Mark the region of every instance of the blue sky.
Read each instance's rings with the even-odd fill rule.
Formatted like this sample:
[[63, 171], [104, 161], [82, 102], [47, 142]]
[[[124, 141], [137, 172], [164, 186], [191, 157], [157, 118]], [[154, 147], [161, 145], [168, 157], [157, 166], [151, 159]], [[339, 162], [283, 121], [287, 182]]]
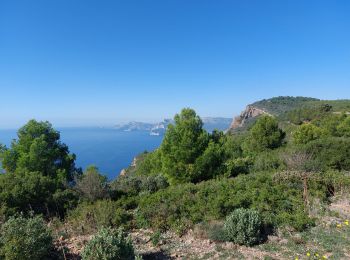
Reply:
[[0, 8], [0, 127], [18, 127], [29, 119], [50, 120], [57, 126], [100, 125], [110, 125], [120, 121], [134, 120], [155, 121], [172, 116], [183, 107], [193, 107], [201, 116], [220, 116], [231, 117], [240, 112], [247, 104], [263, 98], [282, 95], [310, 96], [325, 99], [350, 98], [350, 1], [258, 0], [237, 1], [177, 0], [115, 0], [111, 1], [71, 0], [39, 0], [31, 1], [1, 0]]

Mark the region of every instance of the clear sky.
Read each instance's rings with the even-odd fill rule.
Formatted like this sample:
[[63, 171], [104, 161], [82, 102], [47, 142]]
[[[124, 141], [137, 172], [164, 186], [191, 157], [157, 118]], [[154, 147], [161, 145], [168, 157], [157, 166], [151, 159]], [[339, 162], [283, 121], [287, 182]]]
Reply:
[[231, 117], [240, 112], [246, 105], [259, 99], [282, 95], [310, 96], [325, 99], [350, 98], [350, 1], [330, 0], [278, 0], [274, 1], [248, 0], [158, 0], [94, 0], [22, 0], [0, 0], [0, 127], [16, 127], [23, 124], [30, 118], [52, 121], [56, 126], [99, 125], [110, 125], [120, 121], [133, 120], [155, 121], [172, 116], [183, 107], [192, 107], [202, 116], [218, 116]]

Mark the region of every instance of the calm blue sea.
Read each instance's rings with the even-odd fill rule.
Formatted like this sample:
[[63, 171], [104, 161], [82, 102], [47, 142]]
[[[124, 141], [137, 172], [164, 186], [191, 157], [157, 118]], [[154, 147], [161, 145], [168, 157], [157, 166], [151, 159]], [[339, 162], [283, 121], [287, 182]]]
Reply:
[[[69, 146], [70, 152], [75, 153], [77, 157], [76, 165], [83, 168], [94, 163], [100, 170], [103, 173], [112, 179], [119, 175], [120, 171], [125, 167], [129, 166], [135, 156], [140, 153], [146, 150], [151, 151], [158, 147], [162, 140], [162, 136], [150, 136], [149, 132], [143, 131], [126, 132], [117, 130], [110, 128], [62, 128], [57, 130], [59, 130], [61, 134], [61, 140]], [[16, 138], [16, 130], [0, 130], [0, 143], [9, 146], [12, 139]]]

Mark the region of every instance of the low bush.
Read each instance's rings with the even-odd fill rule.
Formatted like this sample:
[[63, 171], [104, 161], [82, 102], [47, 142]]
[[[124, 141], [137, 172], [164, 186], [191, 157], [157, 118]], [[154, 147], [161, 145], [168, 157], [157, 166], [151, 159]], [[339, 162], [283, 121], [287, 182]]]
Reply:
[[116, 227], [123, 226], [124, 228], [128, 228], [130, 224], [129, 221], [131, 219], [131, 215], [123, 208], [119, 207], [118, 202], [113, 201], [109, 200], [101, 200], [94, 203], [82, 203], [75, 209], [69, 213], [68, 219], [68, 223], [74, 233], [81, 234], [90, 234], [95, 232], [103, 227]]
[[313, 154], [317, 165], [318, 165], [319, 171], [334, 170], [343, 171], [341, 170], [350, 171], [350, 138], [336, 137], [329, 137], [320, 139], [310, 142], [306, 146], [306, 153]]
[[103, 175], [99, 172], [98, 168], [92, 165], [87, 167], [87, 168], [84, 172], [76, 181], [76, 185], [75, 187], [81, 196], [83, 198], [90, 201], [95, 201], [99, 199], [109, 198], [109, 188], [107, 180], [107, 177]]
[[114, 192], [127, 194], [132, 196], [138, 194], [142, 192], [147, 194], [149, 193], [153, 193], [161, 189], [163, 189], [169, 186], [164, 176], [160, 175], [142, 175], [138, 176], [134, 175], [124, 175], [126, 176], [121, 176], [116, 179], [112, 184], [112, 188]]
[[159, 231], [157, 231], [152, 234], [150, 239], [153, 245], [154, 246], [158, 246], [159, 242], [160, 244], [161, 236], [161, 232]]
[[131, 239], [122, 229], [115, 230], [108, 228], [102, 228], [85, 246], [81, 255], [83, 260], [94, 260], [98, 259], [103, 260], [135, 260], [135, 254]]
[[1, 227], [0, 247], [0, 259], [13, 260], [35, 260], [44, 259], [49, 256], [50, 251], [53, 247], [52, 237], [42, 218], [38, 216], [31, 218], [25, 218], [22, 216], [17, 217], [10, 217], [8, 221]]
[[229, 177], [233, 177], [238, 175], [241, 174], [248, 174], [250, 170], [250, 168], [252, 164], [252, 159], [249, 157], [245, 157], [241, 158], [237, 158], [229, 159], [225, 162], [226, 170], [225, 176]]
[[208, 222], [206, 221], [195, 225], [194, 230], [194, 235], [196, 238], [203, 239], [209, 239], [213, 241], [227, 241], [226, 232], [225, 234], [224, 227], [224, 223], [221, 221], [212, 221]]
[[[301, 226], [306, 226], [309, 220], [307, 216], [303, 211], [304, 205], [299, 187], [288, 184], [282, 184], [274, 182], [270, 174], [265, 172], [257, 174], [241, 175], [232, 179], [209, 180], [198, 184], [185, 184], [173, 186], [145, 197], [141, 197], [137, 211], [136, 219], [139, 226], [149, 226], [157, 230], [166, 230], [171, 229], [175, 231], [180, 231], [195, 224], [205, 221], [219, 220], [224, 218], [231, 212], [239, 207], [256, 209], [261, 214], [264, 224], [271, 226], [276, 226], [287, 225], [297, 228]], [[297, 216], [294, 212], [298, 212]]]
[[76, 206], [78, 199], [77, 194], [67, 186], [62, 184], [47, 176], [43, 176], [40, 172], [21, 172], [19, 173], [10, 173], [0, 174], [0, 203], [4, 216], [8, 217], [14, 215], [19, 212], [22, 212], [29, 215], [30, 212], [47, 216], [57, 215], [64, 216], [67, 210]]
[[252, 167], [251, 167], [254, 172], [269, 171], [273, 171], [280, 168], [281, 167], [283, 167], [283, 161], [281, 160], [277, 149], [277, 153], [276, 151], [265, 152], [261, 153], [254, 158], [254, 162]]
[[245, 245], [249, 246], [253, 245], [257, 243], [261, 240], [262, 220], [260, 214], [256, 210], [240, 208], [234, 211], [227, 217], [224, 225], [224, 229], [228, 240], [241, 245]]

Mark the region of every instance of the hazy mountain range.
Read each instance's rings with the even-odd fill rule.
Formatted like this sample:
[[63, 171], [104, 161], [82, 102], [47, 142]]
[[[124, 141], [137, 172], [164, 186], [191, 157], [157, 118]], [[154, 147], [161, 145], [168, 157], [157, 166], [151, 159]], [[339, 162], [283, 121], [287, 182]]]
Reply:
[[[115, 125], [115, 128], [122, 131], [149, 131], [150, 135], [160, 135], [164, 134], [168, 125], [175, 122], [171, 119], [166, 119], [161, 122], [155, 123], [140, 122], [134, 121], [122, 124]], [[214, 117], [204, 117], [202, 119], [204, 127], [208, 132], [212, 132], [215, 129], [221, 130], [223, 131], [228, 129], [232, 121], [232, 118]]]

